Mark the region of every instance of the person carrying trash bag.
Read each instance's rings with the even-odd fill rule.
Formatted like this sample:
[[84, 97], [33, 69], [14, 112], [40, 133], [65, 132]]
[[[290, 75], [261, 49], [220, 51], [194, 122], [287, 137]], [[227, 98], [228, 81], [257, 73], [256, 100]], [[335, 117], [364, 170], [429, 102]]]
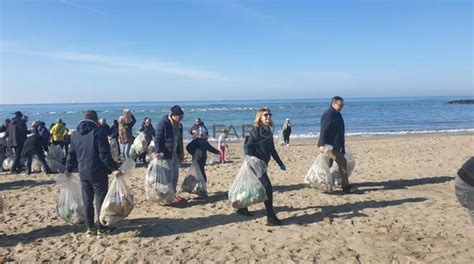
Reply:
[[[207, 176], [205, 172], [205, 167], [207, 159], [207, 153], [208, 151], [218, 155], [220, 154], [220, 151], [213, 147], [208, 141], [208, 131], [205, 127], [201, 127], [199, 133], [200, 136], [192, 140], [186, 147], [186, 149], [193, 158], [193, 162], [196, 162], [204, 180], [204, 183], [201, 184], [205, 186], [207, 183]], [[201, 196], [207, 197], [207, 192], [201, 192]], [[198, 176], [197, 171], [193, 176]]]
[[[271, 156], [277, 162], [281, 170], [286, 170], [286, 167], [281, 160], [275, 148], [272, 130], [271, 127], [273, 126], [271, 109], [264, 107], [259, 110], [256, 114], [254, 125], [244, 145], [244, 149], [245, 155], [252, 156], [264, 161], [267, 166]], [[267, 225], [281, 225], [282, 223], [277, 217], [273, 208], [273, 192], [271, 183], [265, 169], [261, 176], [258, 178], [266, 190], [267, 199], [264, 203], [267, 211]], [[252, 216], [253, 214], [249, 212], [247, 208], [239, 208], [236, 213], [247, 216]]]
[[343, 118], [340, 112], [341, 112], [344, 106], [344, 99], [338, 96], [334, 96], [331, 100], [331, 105], [322, 115], [320, 123], [320, 133], [318, 143], [319, 151], [323, 154], [325, 150], [324, 146], [329, 145], [333, 146], [332, 152], [336, 158], [330, 160], [329, 168], [330, 168], [335, 160], [339, 168], [339, 172], [341, 177], [341, 182], [343, 193], [346, 194], [354, 193], [357, 189], [349, 184], [347, 172], [347, 161], [344, 156], [345, 152], [345, 126]]
[[[163, 117], [156, 127], [155, 144], [155, 149], [156, 158], [166, 160], [173, 175], [172, 182], [174, 191], [176, 191], [179, 175], [179, 170], [180, 164], [184, 159], [183, 127], [181, 123], [184, 117], [184, 113], [180, 106], [176, 105], [170, 109], [170, 114]], [[183, 199], [177, 195], [174, 203], [181, 202]]]
[[88, 236], [97, 236], [101, 237], [106, 235], [113, 231], [113, 229], [103, 226], [100, 222], [94, 223], [94, 196], [96, 199], [96, 212], [100, 220], [100, 210], [108, 190], [108, 178], [107, 176], [110, 172], [112, 176], [117, 177], [122, 175], [122, 173], [113, 159], [110, 152], [110, 147], [106, 136], [103, 132], [98, 123], [98, 117], [96, 111], [92, 110], [87, 110], [85, 114], [84, 120], [80, 121], [76, 130], [71, 137], [71, 144], [68, 152], [66, 164], [66, 175], [70, 175], [74, 168], [78, 168], [81, 184], [83, 198], [83, 202], [85, 207], [85, 221], [87, 228], [85, 234]]

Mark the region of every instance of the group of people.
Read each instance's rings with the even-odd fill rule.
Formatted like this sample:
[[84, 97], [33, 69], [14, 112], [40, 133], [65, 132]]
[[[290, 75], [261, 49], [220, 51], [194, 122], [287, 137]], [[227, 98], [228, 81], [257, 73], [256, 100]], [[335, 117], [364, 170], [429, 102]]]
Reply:
[[[66, 173], [70, 174], [77, 168], [81, 182], [87, 229], [86, 236], [109, 234], [113, 229], [101, 225], [99, 221], [94, 222], [94, 209], [93, 202], [96, 198], [96, 211], [98, 215], [108, 189], [108, 175], [117, 176], [122, 174], [116, 161], [112, 159], [110, 148], [107, 137], [113, 133], [104, 128], [104, 122], [99, 122], [96, 111], [90, 110], [85, 113], [84, 119], [78, 125], [76, 131], [72, 134], [66, 164]], [[167, 160], [172, 172], [172, 185], [176, 192], [179, 176], [179, 168], [184, 159], [185, 149], [193, 156], [203, 174], [206, 182], [205, 165], [208, 151], [222, 156], [227, 144], [225, 140], [227, 131], [223, 130], [219, 142], [219, 149], [215, 148], [208, 143], [208, 131], [201, 119], [197, 119], [195, 124], [188, 131], [194, 138], [185, 148], [183, 137], [183, 124], [184, 112], [180, 106], [176, 105], [170, 109], [169, 114], [162, 117], [154, 130], [150, 118], [145, 118], [140, 130], [146, 134], [147, 140], [154, 140], [155, 148], [155, 158]], [[336, 96], [331, 99], [330, 107], [322, 114], [321, 121], [320, 134], [317, 144], [318, 149], [323, 153], [325, 145], [332, 145], [335, 159], [329, 162], [336, 162], [341, 176], [342, 194], [352, 194], [356, 189], [349, 184], [347, 173], [347, 162], [344, 156], [345, 152], [345, 125], [341, 112], [344, 106], [343, 98]], [[263, 107], [257, 111], [252, 129], [246, 138], [243, 147], [245, 155], [256, 157], [268, 164], [272, 157], [282, 170], [286, 171], [286, 166], [279, 156], [274, 143], [272, 113], [269, 108]], [[118, 125], [119, 142], [126, 157], [126, 152], [133, 140], [131, 130], [136, 121], [130, 110], [126, 110], [119, 120]], [[26, 139], [26, 124], [21, 120], [22, 114], [17, 112], [7, 129], [12, 141], [10, 145], [17, 154]], [[268, 225], [281, 225], [282, 221], [277, 216], [273, 206], [273, 190], [269, 175], [266, 170], [258, 179], [265, 189], [267, 198], [264, 202], [266, 210]], [[471, 165], [470, 170], [462, 170], [456, 181], [458, 198], [472, 194], [472, 182], [474, 178]], [[254, 215], [246, 208], [239, 208], [236, 213], [246, 216]], [[464, 205], [474, 212], [472, 198], [468, 204], [464, 198]], [[179, 204], [183, 199], [177, 195], [174, 202]], [[41, 135], [40, 129], [36, 129], [35, 135]], [[195, 155], [199, 151], [200, 155]]]
[[[101, 225], [100, 222], [94, 223], [93, 201], [96, 196], [96, 213], [99, 214], [101, 205], [107, 192], [108, 183], [107, 178], [108, 173], [114, 176], [122, 175], [118, 165], [112, 158], [106, 134], [99, 124], [96, 111], [91, 110], [86, 112], [84, 120], [80, 122], [71, 139], [71, 144], [67, 158], [67, 173], [73, 172], [74, 168], [78, 168], [81, 182], [86, 215], [87, 235], [104, 235], [112, 230]], [[184, 112], [180, 106], [176, 105], [170, 109], [170, 113], [160, 119], [154, 132], [155, 158], [167, 160], [172, 172], [172, 186], [176, 192], [178, 182], [180, 165], [184, 158], [183, 126], [181, 122], [184, 117]], [[344, 156], [344, 122], [340, 112], [344, 106], [342, 97], [334, 97], [331, 102], [331, 106], [323, 115], [321, 121], [321, 134], [318, 144], [319, 148], [329, 143], [334, 146], [334, 154], [341, 173], [343, 193], [351, 193], [354, 189], [348, 184], [346, 164]], [[252, 129], [244, 142], [244, 155], [254, 156], [268, 164], [271, 158], [277, 162], [281, 170], [286, 170], [286, 166], [280, 158], [275, 147], [272, 129], [273, 125], [272, 113], [269, 108], [263, 107], [257, 111]], [[222, 155], [222, 151], [211, 146], [208, 141], [208, 131], [201, 119], [197, 119], [195, 124], [188, 131], [195, 137], [185, 148], [196, 160], [206, 180], [205, 165], [208, 151]], [[273, 188], [268, 174], [265, 172], [258, 178], [265, 189], [267, 199], [264, 203], [266, 208], [268, 225], [282, 225], [273, 208]], [[132, 127], [136, 119], [127, 111], [127, 116], [120, 121], [127, 130]], [[239, 208], [236, 213], [246, 216], [254, 215], [246, 208]], [[223, 138], [219, 140], [219, 148], [226, 147], [224, 138], [227, 131], [223, 131]], [[151, 120], [144, 120], [144, 127], [150, 127], [148, 133], [152, 132]], [[177, 194], [174, 203], [178, 203], [183, 200]], [[199, 150], [200, 155], [195, 155]]]
[[24, 164], [21, 162], [22, 158], [26, 158], [26, 170], [27, 174], [32, 174], [32, 161], [35, 154], [41, 163], [45, 172], [49, 174], [51, 171], [45, 159], [45, 154], [49, 149], [49, 145], [56, 145], [63, 149], [64, 153], [67, 153], [70, 140], [70, 131], [66, 128], [66, 124], [59, 118], [56, 123], [51, 124], [49, 130], [46, 126], [45, 122], [40, 120], [35, 120], [29, 130], [27, 125], [28, 117], [18, 110], [12, 119], [6, 119], [0, 128], [0, 133], [5, 133], [1, 140], [5, 142], [0, 149], [0, 160], [4, 160], [6, 156], [12, 157], [13, 161], [10, 170], [11, 173], [20, 173]]

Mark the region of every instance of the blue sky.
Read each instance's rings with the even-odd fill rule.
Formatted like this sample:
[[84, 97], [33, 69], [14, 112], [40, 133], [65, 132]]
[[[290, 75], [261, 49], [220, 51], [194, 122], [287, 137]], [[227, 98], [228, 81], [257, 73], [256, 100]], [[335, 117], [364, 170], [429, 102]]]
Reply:
[[0, 104], [23, 103], [157, 101], [311, 98], [330, 97], [337, 94], [346, 97], [368, 97], [473, 95], [473, 1], [444, 0], [416, 1], [375, 0], [371, 1], [262, 1], [131, 1], [109, 0], [87, 1], [72, 0], [16, 1], [1, 0], [0, 68], [1, 78]]

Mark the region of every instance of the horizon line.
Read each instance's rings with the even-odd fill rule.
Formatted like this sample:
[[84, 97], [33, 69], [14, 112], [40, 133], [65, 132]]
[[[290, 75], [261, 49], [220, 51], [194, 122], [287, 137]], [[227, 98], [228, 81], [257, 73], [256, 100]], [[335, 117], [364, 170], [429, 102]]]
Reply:
[[[226, 102], [249, 101], [271, 101], [290, 100], [294, 101], [299, 100], [327, 100], [333, 97], [320, 97], [318, 98], [305, 98], [269, 99], [222, 99], [200, 100], [175, 100], [153, 101], [124, 101], [84, 102], [59, 102], [55, 103], [51, 102], [41, 103], [8, 103], [6, 104], [0, 103], [0, 106], [30, 105], [50, 105], [65, 104], [69, 105], [84, 104], [102, 104], [125, 103], [168, 103], [172, 102], [179, 103], [202, 102]], [[474, 95], [440, 95], [434, 96], [430, 95], [408, 96], [377, 96], [371, 97], [369, 96], [355, 97], [350, 96], [342, 98], [347, 99], [395, 99], [418, 98], [432, 98], [455, 97], [463, 97], [459, 99], [465, 99], [464, 97], [474, 98]]]

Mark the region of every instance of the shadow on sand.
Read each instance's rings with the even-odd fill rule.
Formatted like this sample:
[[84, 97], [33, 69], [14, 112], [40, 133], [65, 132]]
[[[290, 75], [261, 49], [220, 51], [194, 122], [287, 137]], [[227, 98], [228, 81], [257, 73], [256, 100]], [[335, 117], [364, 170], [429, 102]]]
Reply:
[[352, 184], [359, 189], [357, 193], [361, 193], [373, 191], [386, 190], [406, 189], [406, 188], [415, 186], [433, 184], [438, 184], [453, 181], [455, 177], [449, 176], [442, 176], [438, 177], [432, 177], [413, 179], [403, 179], [393, 180], [382, 182], [364, 182], [356, 183]]
[[34, 187], [44, 185], [54, 184], [56, 180], [17, 180], [19, 181], [14, 181], [10, 182], [0, 183], [0, 191], [11, 190], [18, 189], [26, 187]]

